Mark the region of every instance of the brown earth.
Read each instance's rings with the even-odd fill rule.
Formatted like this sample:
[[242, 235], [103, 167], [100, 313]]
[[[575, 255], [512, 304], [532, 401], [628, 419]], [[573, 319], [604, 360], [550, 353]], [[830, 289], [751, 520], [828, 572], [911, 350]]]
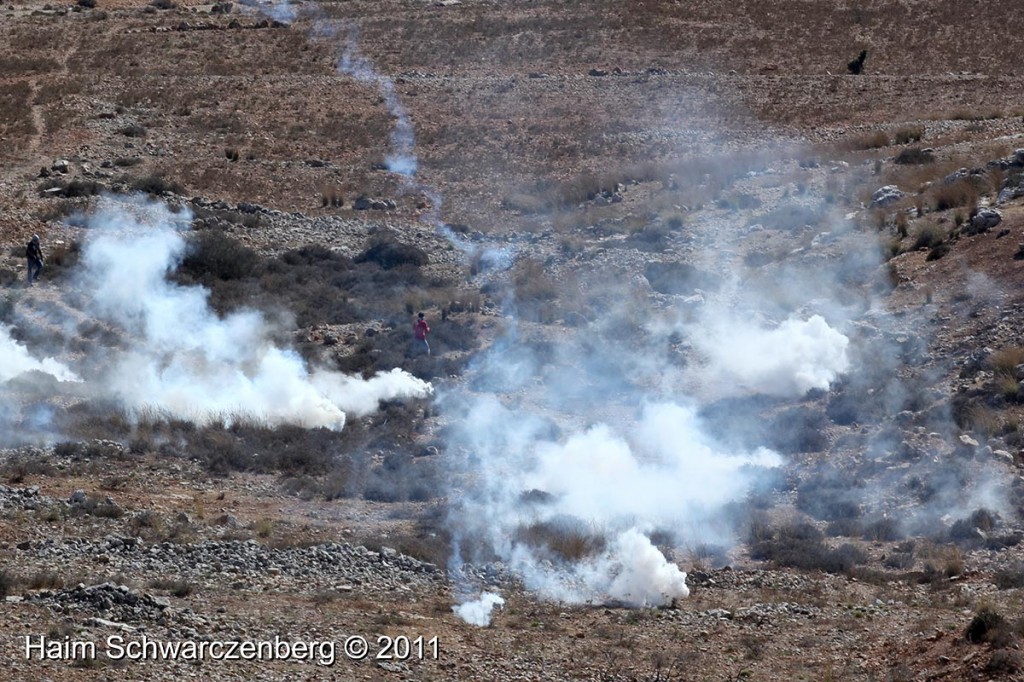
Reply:
[[[1015, 2], [904, 1], [636, 2], [304, 2], [300, 20], [276, 27], [253, 8], [236, 5], [225, 15], [195, 3], [159, 10], [137, 0], [98, 0], [95, 9], [22, 1], [0, 7], [0, 241], [5, 286], [27, 318], [47, 306], [65, 308], [70, 279], [55, 277], [32, 290], [22, 288], [24, 241], [38, 232], [49, 254], [89, 235], [64, 217], [97, 199], [44, 195], [44, 181], [77, 179], [109, 189], [160, 176], [178, 187], [165, 200], [195, 208], [192, 197], [251, 204], [297, 216], [221, 212], [204, 220], [268, 257], [315, 242], [352, 257], [383, 227], [430, 252], [433, 283], [367, 300], [365, 320], [311, 323], [290, 332], [320, 353], [327, 335], [360, 339], [323, 352], [356, 356], [366, 327], [387, 331], [389, 315], [422, 306], [474, 332], [473, 352], [487, 348], [505, 324], [485, 273], [435, 233], [434, 213], [479, 245], [515, 244], [524, 265], [519, 291], [543, 301], [523, 328], [537, 338], [560, 340], [600, 314], [599, 281], [628, 281], [651, 260], [684, 261], [714, 272], [740, 267], [754, 254], [769, 254], [748, 281], [771, 288], [794, 262], [877, 241], [885, 259], [854, 287], [873, 292], [895, 338], [922, 337], [926, 356], [893, 370], [908, 382], [924, 376], [943, 406], [975, 389], [964, 418], [906, 425], [899, 440], [928, 451], [919, 465], [955, 457], [962, 432], [980, 441], [964, 467], [988, 466], [993, 451], [1008, 451], [993, 470], [1020, 490], [1020, 399], [994, 399], [997, 371], [989, 365], [961, 372], [973, 352], [1021, 347], [1021, 260], [1014, 260], [1024, 228], [1020, 199], [1000, 207], [1004, 220], [995, 230], [971, 237], [958, 229], [979, 202], [993, 203], [1006, 175], [988, 169], [963, 205], [942, 209], [933, 201], [947, 173], [1009, 156], [1024, 138], [1019, 42], [1024, 17]], [[454, 617], [455, 581], [413, 582], [405, 589], [334, 582], [330, 572], [282, 580], [258, 571], [247, 577], [182, 564], [183, 597], [157, 579], [176, 577], [106, 551], [68, 562], [46, 553], [46, 541], [139, 536], [150, 546], [252, 541], [279, 553], [332, 541], [392, 548], [443, 568], [448, 554], [444, 498], [425, 502], [326, 497], [299, 472], [209, 471], [186, 434], [172, 458], [154, 440], [127, 454], [62, 454], [47, 447], [3, 451], [3, 473], [13, 488], [39, 487], [40, 508], [0, 508], [0, 564], [15, 581], [3, 608], [2, 657], [11, 680], [175, 679], [658, 680], [1024, 680], [1023, 586], [997, 587], [997, 575], [1024, 561], [1020, 496], [991, 534], [1017, 542], [959, 544], [921, 531], [909, 565], [890, 562], [908, 539], [848, 537], [870, 557], [862, 571], [828, 573], [754, 559], [745, 541], [716, 560], [697, 547], [664, 548], [690, 577], [691, 597], [668, 608], [634, 609], [541, 602], [507, 575], [492, 580], [508, 602], [486, 629]], [[96, 641], [120, 630], [72, 607], [59, 590], [108, 580], [169, 599], [169, 621], [143, 615], [127, 624], [158, 639], [332, 639], [378, 635], [439, 638], [438, 660], [311, 663], [25, 661], [24, 637], [48, 633]], [[868, 472], [868, 432], [894, 421], [888, 413], [872, 424], [828, 424], [828, 448], [792, 456], [785, 473], [794, 483], [773, 501], [772, 521], [802, 518], [792, 492], [823, 463]], [[393, 85], [415, 131], [419, 169], [414, 184], [380, 168], [395, 123], [377, 86], [340, 74], [337, 65], [353, 26], [359, 50]], [[813, 199], [852, 226], [830, 247], [814, 240], [827, 223], [745, 232], [778, 205]], [[420, 451], [443, 438], [445, 415], [419, 416], [410, 432], [362, 444], [377, 471], [394, 451]], [[971, 643], [964, 630], [986, 606], [1012, 622], [1002, 640]], [[899, 131], [917, 130], [937, 162], [918, 166], [896, 165]], [[77, 490], [114, 500], [124, 515], [78, 514], [66, 502]], [[60, 440], [133, 440], [99, 418]], [[913, 241], [929, 225], [939, 227], [950, 252], [935, 260]], [[884, 210], [869, 207], [874, 190], [895, 183], [909, 196]], [[357, 196], [392, 199], [395, 209], [362, 211], [352, 206]], [[676, 301], [648, 290], [641, 310], [664, 310]], [[463, 381], [452, 350], [453, 370], [432, 377], [439, 386]], [[848, 75], [845, 64], [867, 49], [865, 74]], [[559, 415], [564, 423], [588, 423], [601, 412]], [[800, 402], [820, 412], [830, 399], [819, 396]], [[49, 170], [56, 158], [69, 161], [69, 174]], [[389, 420], [370, 420], [370, 437]], [[621, 203], [593, 198], [605, 189]], [[451, 305], [471, 295], [480, 305]]]

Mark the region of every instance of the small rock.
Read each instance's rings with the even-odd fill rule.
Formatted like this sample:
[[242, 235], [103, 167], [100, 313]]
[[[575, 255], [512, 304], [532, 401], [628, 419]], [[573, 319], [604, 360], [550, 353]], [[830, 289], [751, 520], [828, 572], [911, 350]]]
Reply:
[[975, 448], [979, 446], [979, 442], [966, 434], [962, 434], [959, 438], [960, 443], [968, 447], [973, 447]]

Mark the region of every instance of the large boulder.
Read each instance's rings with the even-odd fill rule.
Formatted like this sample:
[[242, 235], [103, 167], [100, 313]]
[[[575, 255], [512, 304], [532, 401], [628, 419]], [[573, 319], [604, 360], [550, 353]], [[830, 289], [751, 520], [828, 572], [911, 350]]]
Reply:
[[982, 208], [971, 218], [965, 231], [968, 235], [980, 234], [984, 233], [998, 225], [1002, 219], [1002, 215], [998, 210], [990, 208]]
[[888, 185], [880, 188], [873, 193], [871, 207], [883, 207], [902, 200], [906, 195], [895, 185]]

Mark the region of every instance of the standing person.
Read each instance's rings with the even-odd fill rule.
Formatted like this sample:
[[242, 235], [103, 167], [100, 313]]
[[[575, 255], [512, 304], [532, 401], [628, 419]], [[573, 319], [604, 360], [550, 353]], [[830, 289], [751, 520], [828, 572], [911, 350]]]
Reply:
[[419, 312], [416, 320], [414, 324], [414, 334], [416, 341], [415, 347], [425, 349], [426, 355], [430, 355], [430, 348], [426, 338], [430, 331], [429, 326], [424, 318], [424, 312]]
[[39, 236], [34, 234], [28, 243], [26, 250], [28, 277], [28, 282], [31, 286], [39, 276], [43, 268], [44, 263], [43, 256], [41, 249]]

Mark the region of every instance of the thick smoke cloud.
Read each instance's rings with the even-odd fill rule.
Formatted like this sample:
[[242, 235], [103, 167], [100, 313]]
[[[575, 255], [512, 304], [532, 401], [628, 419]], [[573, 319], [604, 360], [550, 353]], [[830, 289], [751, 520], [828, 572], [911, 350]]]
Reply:
[[161, 206], [118, 203], [87, 218], [94, 235], [87, 243], [82, 256], [82, 289], [92, 292], [91, 309], [101, 319], [126, 331], [133, 342], [115, 355], [97, 385], [132, 411], [149, 410], [202, 423], [241, 416], [276, 424], [287, 423], [311, 427], [343, 428], [346, 409], [360, 415], [373, 411], [381, 400], [430, 395], [431, 385], [397, 369], [366, 381], [327, 370], [309, 368], [294, 350], [279, 345], [272, 339], [274, 329], [262, 313], [252, 310], [240, 310], [221, 317], [210, 310], [206, 288], [174, 284], [167, 277], [183, 259], [187, 245], [180, 228], [191, 219], [186, 213], [175, 215]]
[[452, 607], [453, 612], [460, 618], [466, 622], [479, 627], [484, 627], [490, 624], [493, 609], [503, 607], [505, 600], [500, 596], [491, 592], [484, 592], [479, 598], [456, 605]]
[[37, 371], [50, 375], [59, 381], [65, 381], [76, 382], [80, 381], [79, 377], [65, 365], [51, 357], [46, 357], [40, 360], [33, 356], [27, 347], [14, 340], [10, 335], [11, 329], [6, 325], [0, 325], [0, 382], [5, 382], [28, 372]]
[[[684, 573], [648, 539], [653, 531], [678, 532], [692, 541], [722, 541], [730, 531], [718, 522], [723, 505], [743, 496], [759, 473], [782, 462], [778, 455], [763, 448], [750, 452], [729, 451], [704, 434], [693, 407], [668, 402], [647, 404], [637, 420], [626, 419], [616, 425], [601, 423], [563, 438], [551, 437], [550, 426], [541, 419], [503, 405], [497, 398], [485, 395], [445, 396], [445, 408], [456, 413], [459, 427], [455, 440], [467, 455], [466, 465], [476, 480], [453, 513], [459, 538], [485, 539], [485, 545], [522, 578], [526, 586], [544, 597], [572, 603], [619, 603], [632, 606], [662, 605], [688, 595]], [[593, 551], [567, 558], [563, 549], [536, 540], [531, 530], [541, 528], [568, 543], [591, 543]]]
[[706, 356], [707, 364], [700, 369], [702, 379], [719, 387], [720, 393], [744, 393], [753, 392], [782, 397], [798, 397], [813, 389], [827, 390], [836, 379], [851, 367], [847, 353], [849, 338], [830, 326], [821, 315], [813, 315], [807, 319], [789, 318], [774, 328], [765, 328], [749, 321], [721, 317], [711, 320], [691, 337], [694, 345]]

